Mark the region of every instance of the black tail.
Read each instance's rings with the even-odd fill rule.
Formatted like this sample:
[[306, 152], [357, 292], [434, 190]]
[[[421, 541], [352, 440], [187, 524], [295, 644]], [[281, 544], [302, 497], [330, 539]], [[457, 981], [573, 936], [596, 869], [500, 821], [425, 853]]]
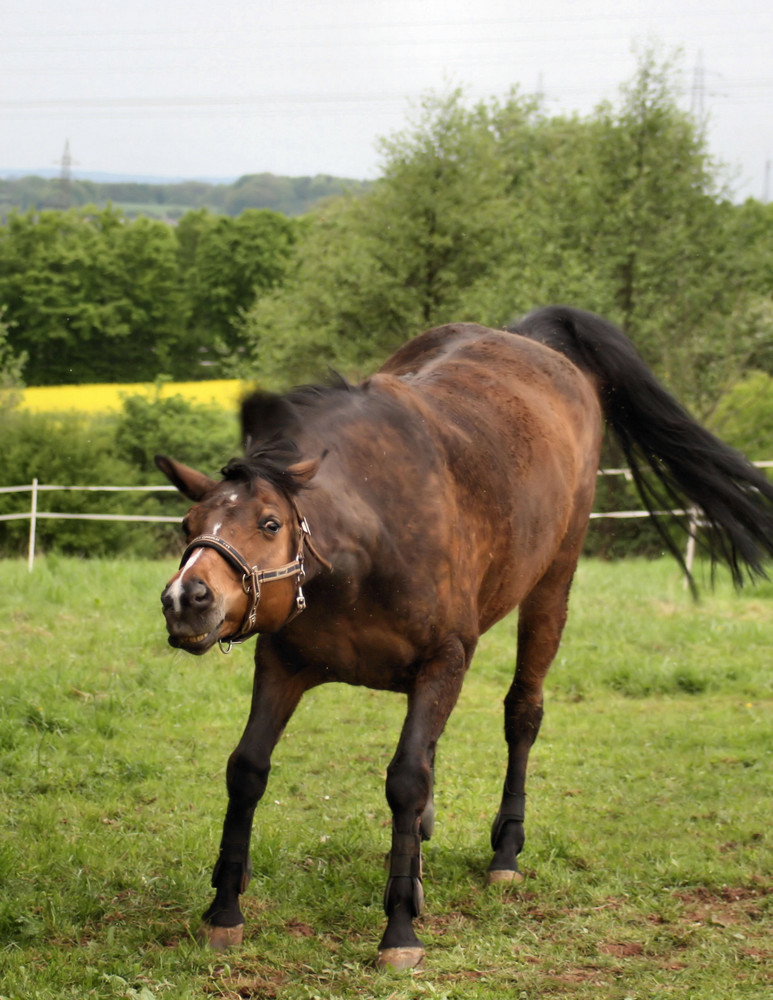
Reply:
[[[763, 561], [773, 555], [773, 485], [742, 454], [722, 442], [694, 420], [674, 397], [659, 383], [627, 337], [611, 323], [591, 313], [569, 307], [558, 306], [539, 309], [512, 326], [511, 330], [558, 350], [597, 380], [605, 416], [623, 449], [638, 490], [649, 512], [698, 506], [708, 530], [699, 534], [712, 559], [727, 563], [737, 586], [743, 581], [744, 571], [764, 576]], [[683, 556], [660, 518], [653, 518], [668, 548], [684, 567]]]

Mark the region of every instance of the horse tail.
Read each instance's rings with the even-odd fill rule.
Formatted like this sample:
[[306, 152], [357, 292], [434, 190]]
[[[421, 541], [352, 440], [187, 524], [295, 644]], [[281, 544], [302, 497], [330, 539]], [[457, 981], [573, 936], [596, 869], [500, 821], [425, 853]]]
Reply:
[[615, 325], [587, 311], [556, 305], [534, 311], [509, 329], [561, 352], [596, 381], [604, 414], [621, 446], [640, 495], [666, 545], [687, 572], [680, 549], [655, 511], [698, 507], [700, 520], [708, 530], [699, 535], [712, 560], [727, 563], [737, 586], [743, 582], [745, 570], [751, 576], [766, 576], [762, 563], [773, 554], [773, 484], [740, 453], [703, 428], [661, 384], [640, 357], [630, 340]]

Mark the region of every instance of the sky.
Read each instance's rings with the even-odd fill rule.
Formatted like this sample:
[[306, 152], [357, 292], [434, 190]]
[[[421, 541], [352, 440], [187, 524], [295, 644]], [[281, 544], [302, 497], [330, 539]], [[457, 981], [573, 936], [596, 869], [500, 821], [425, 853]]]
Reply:
[[73, 177], [97, 173], [178, 178], [231, 179], [245, 174], [267, 172], [296, 176], [323, 174], [366, 179], [379, 175], [382, 160], [378, 140], [405, 128], [423, 94], [462, 87], [470, 101], [504, 97], [514, 85], [524, 93], [542, 93], [549, 113], [589, 113], [603, 99], [615, 100], [636, 69], [635, 46], [655, 42], [667, 53], [681, 49], [685, 107], [708, 114], [710, 151], [731, 167], [736, 196], [773, 197], [770, 161], [773, 157], [773, 4], [767, 0], [540, 0], [233, 0], [0, 0], [0, 171], [57, 169], [69, 141]]

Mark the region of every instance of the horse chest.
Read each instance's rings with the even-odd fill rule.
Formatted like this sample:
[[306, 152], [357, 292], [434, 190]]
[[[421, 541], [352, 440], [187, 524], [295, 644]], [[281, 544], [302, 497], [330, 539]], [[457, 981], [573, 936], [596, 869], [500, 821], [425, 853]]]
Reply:
[[431, 626], [411, 629], [406, 628], [406, 622], [383, 615], [362, 615], [355, 606], [348, 615], [332, 615], [314, 622], [315, 615], [310, 614], [302, 634], [292, 637], [295, 654], [302, 663], [317, 676], [318, 683], [337, 682], [383, 690], [406, 691], [410, 689], [421, 664], [431, 650], [437, 630]]

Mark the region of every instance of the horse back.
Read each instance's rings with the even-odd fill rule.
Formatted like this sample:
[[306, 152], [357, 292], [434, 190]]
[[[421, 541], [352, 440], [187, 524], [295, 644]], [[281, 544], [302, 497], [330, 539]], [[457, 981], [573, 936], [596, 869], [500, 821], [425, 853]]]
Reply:
[[477, 472], [482, 462], [491, 474], [474, 480], [479, 484], [491, 478], [504, 490], [524, 485], [530, 478], [539, 478], [552, 467], [560, 467], [562, 480], [567, 484], [591, 470], [596, 475], [602, 418], [596, 387], [590, 377], [562, 354], [542, 344], [510, 332], [494, 330], [470, 322], [433, 328], [400, 348], [364, 386], [393, 393], [409, 407], [420, 411], [423, 420], [434, 425], [450, 466]]
[[485, 627], [516, 605], [562, 551], [574, 559], [581, 546], [593, 500], [603, 424], [597, 392], [592, 380], [567, 358], [544, 345], [509, 332], [492, 330], [475, 324], [455, 324], [429, 330], [399, 349], [370, 381], [371, 388], [393, 393], [419, 415], [443, 454], [461, 523], [468, 525], [479, 542], [477, 554], [480, 582], [481, 622]]

